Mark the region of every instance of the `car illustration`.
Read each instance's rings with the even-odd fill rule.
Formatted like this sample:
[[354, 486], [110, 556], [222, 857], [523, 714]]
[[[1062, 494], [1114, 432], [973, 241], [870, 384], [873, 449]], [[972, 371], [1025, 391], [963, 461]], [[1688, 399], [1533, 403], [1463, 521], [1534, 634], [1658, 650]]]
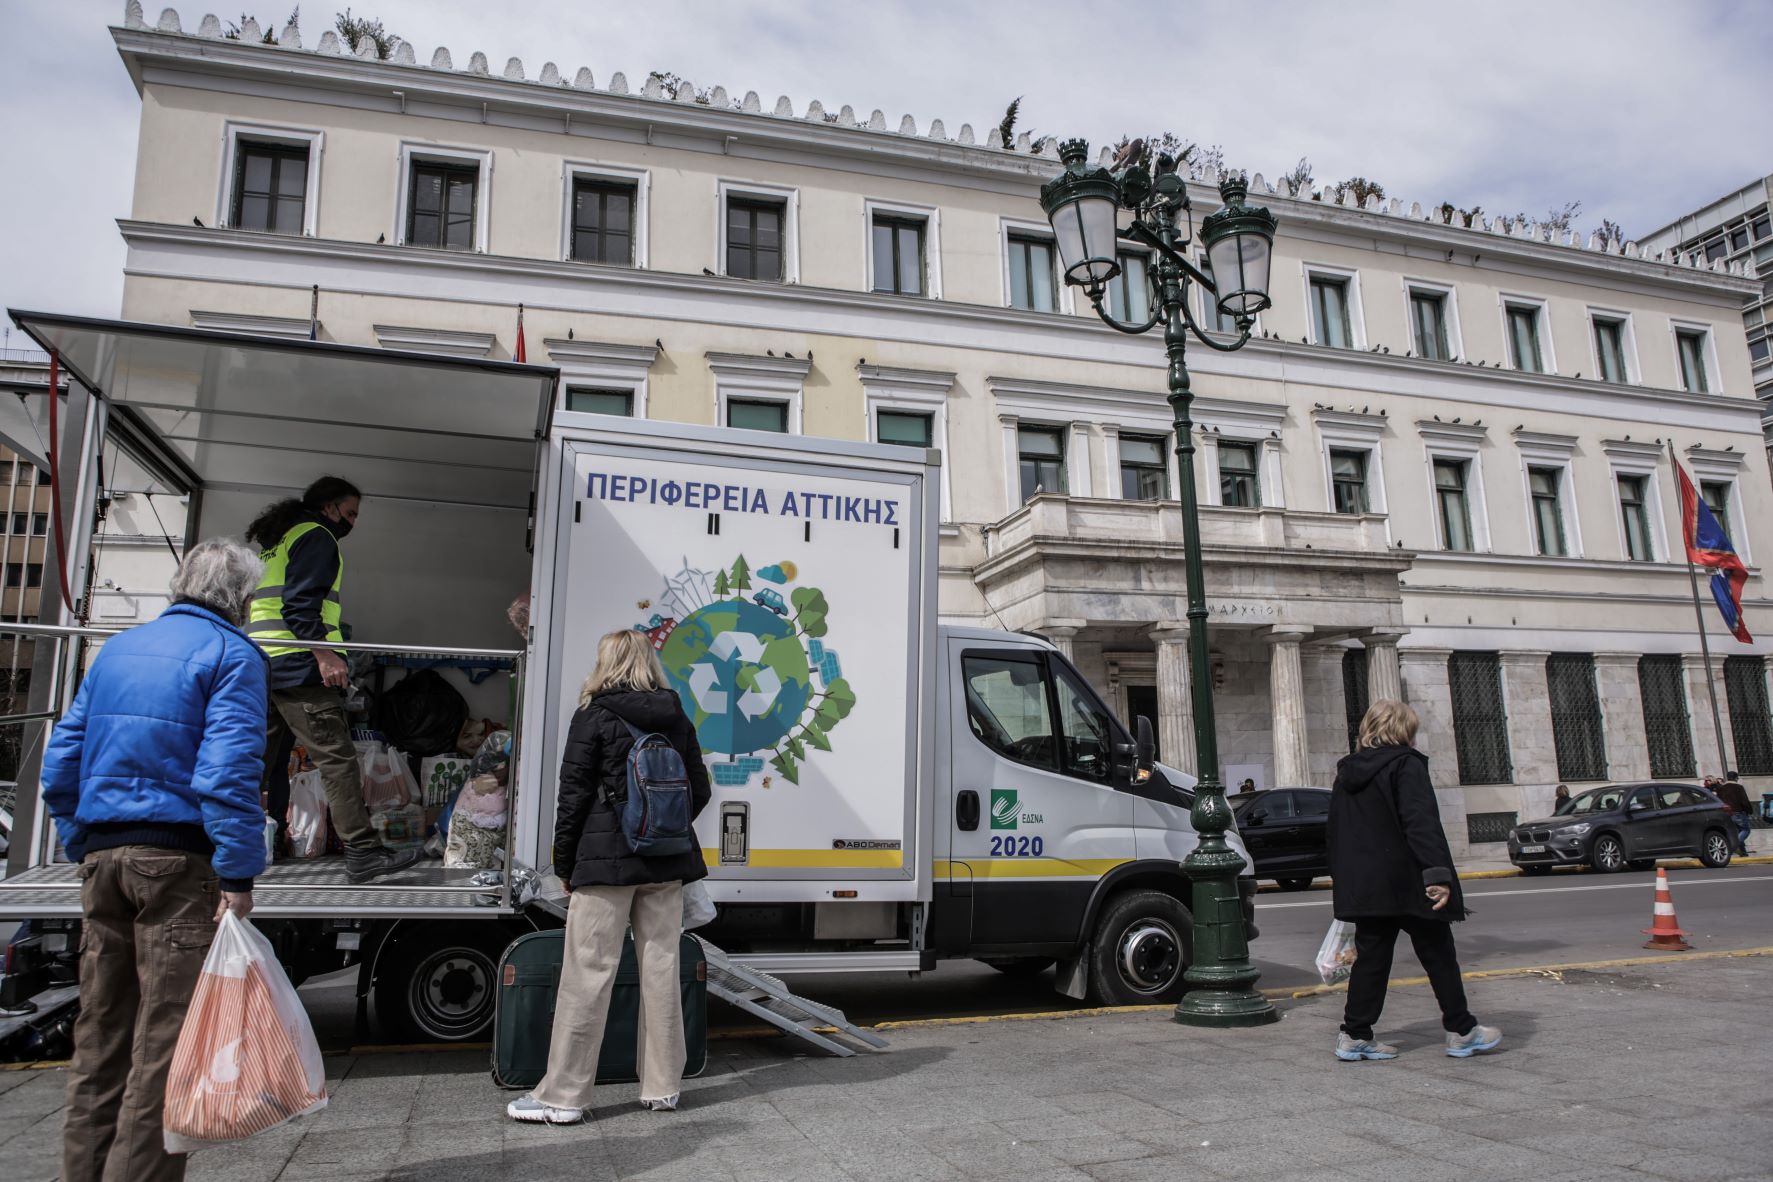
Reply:
[[785, 618], [789, 613], [786, 604], [780, 594], [773, 589], [765, 588], [757, 593], [753, 598], [753, 602]]

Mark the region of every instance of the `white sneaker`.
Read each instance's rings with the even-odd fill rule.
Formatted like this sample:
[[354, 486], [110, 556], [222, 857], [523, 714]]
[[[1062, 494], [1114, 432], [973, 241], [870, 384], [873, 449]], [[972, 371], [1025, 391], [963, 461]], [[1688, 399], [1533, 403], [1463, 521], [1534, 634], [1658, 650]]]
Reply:
[[1492, 1050], [1501, 1043], [1502, 1035], [1499, 1029], [1477, 1024], [1470, 1032], [1463, 1036], [1449, 1032], [1446, 1037], [1446, 1054], [1451, 1057], [1469, 1057], [1476, 1053]]
[[678, 1109], [682, 1093], [675, 1093], [667, 1097], [660, 1099], [643, 1099], [639, 1102], [643, 1108], [652, 1111], [674, 1111]]
[[583, 1120], [585, 1110], [578, 1108], [559, 1108], [545, 1105], [535, 1099], [533, 1093], [527, 1093], [507, 1104], [507, 1116], [511, 1119], [522, 1122], [562, 1125], [575, 1124]]

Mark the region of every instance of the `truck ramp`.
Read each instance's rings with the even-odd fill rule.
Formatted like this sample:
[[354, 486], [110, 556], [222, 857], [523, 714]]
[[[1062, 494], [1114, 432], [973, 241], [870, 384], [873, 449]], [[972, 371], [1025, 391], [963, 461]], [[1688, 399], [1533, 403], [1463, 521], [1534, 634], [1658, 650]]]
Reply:
[[798, 996], [774, 976], [734, 962], [722, 949], [699, 937], [707, 963], [707, 987], [714, 996], [762, 1019], [786, 1033], [842, 1058], [855, 1055], [855, 1048], [838, 1039], [850, 1039], [869, 1049], [885, 1049], [888, 1044], [879, 1036], [849, 1022], [841, 1011]]

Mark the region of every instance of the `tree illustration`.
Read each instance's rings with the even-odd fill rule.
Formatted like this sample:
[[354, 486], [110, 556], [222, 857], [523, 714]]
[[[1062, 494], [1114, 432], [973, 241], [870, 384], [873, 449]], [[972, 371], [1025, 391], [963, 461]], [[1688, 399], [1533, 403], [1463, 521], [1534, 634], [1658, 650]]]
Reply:
[[750, 577], [750, 569], [742, 553], [731, 567], [730, 583], [731, 589], [742, 593], [749, 590], [751, 586]]
[[825, 636], [827, 632], [826, 618], [829, 610], [827, 602], [818, 588], [802, 587], [793, 591], [790, 598], [796, 613], [795, 622], [800, 631], [808, 637], [817, 638]]
[[840, 678], [831, 682], [826, 691], [821, 697], [815, 715], [816, 720], [825, 732], [829, 731], [849, 714], [856, 702], [856, 697], [845, 679]]
[[726, 571], [718, 571], [713, 586], [714, 594], [720, 598], [726, 598], [732, 589]]
[[771, 760], [771, 764], [780, 772], [788, 782], [798, 785], [798, 762], [789, 754], [784, 752], [777, 755]]
[[832, 746], [824, 731], [816, 722], [807, 722], [803, 727], [800, 737], [804, 739], [806, 744], [823, 751], [832, 751]]

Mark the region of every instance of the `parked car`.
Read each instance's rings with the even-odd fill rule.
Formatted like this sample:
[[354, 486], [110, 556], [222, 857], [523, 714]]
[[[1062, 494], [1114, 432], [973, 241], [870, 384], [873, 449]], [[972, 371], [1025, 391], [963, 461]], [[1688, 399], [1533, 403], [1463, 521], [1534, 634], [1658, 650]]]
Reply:
[[1237, 824], [1254, 863], [1252, 873], [1258, 878], [1273, 879], [1286, 890], [1308, 889], [1315, 877], [1329, 874], [1326, 834], [1331, 791], [1319, 787], [1280, 788], [1233, 794], [1230, 798]]
[[1604, 872], [1649, 868], [1661, 857], [1697, 857], [1708, 867], [1723, 867], [1729, 863], [1733, 851], [1731, 821], [1722, 801], [1699, 786], [1676, 783], [1639, 783], [1596, 788], [1574, 795], [1553, 817], [1517, 824], [1508, 839], [1509, 860], [1528, 874], [1545, 874], [1558, 865], [1587, 865]]

